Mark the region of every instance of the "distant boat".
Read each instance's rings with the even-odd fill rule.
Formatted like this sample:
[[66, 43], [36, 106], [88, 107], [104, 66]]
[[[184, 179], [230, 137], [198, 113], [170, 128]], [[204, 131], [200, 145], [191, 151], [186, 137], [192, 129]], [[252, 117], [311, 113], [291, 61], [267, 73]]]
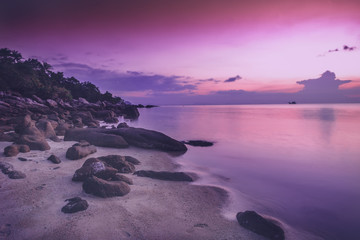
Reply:
[[294, 101], [290, 102], [287, 103], [291, 104], [296, 104], [296, 102]]

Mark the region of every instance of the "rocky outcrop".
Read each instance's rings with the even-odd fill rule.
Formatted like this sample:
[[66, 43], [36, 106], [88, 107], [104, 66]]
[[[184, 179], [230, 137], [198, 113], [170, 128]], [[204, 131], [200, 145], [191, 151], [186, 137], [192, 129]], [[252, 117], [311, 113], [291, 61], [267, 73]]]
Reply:
[[140, 177], [145, 177], [162, 180], [173, 181], [186, 181], [190, 182], [194, 181], [192, 177], [189, 175], [183, 172], [175, 172], [159, 171], [161, 172], [141, 170], [135, 172], [134, 175], [136, 175]]
[[118, 170], [119, 173], [133, 173], [135, 170], [135, 168], [133, 164], [127, 161], [125, 156], [115, 155], [107, 155], [109, 156], [104, 156], [97, 158], [102, 161], [108, 165]]
[[77, 160], [85, 157], [97, 151], [95, 146], [91, 145], [87, 142], [86, 141], [82, 141], [80, 142], [75, 144], [67, 150], [66, 154], [66, 158], [70, 159], [71, 160]]
[[89, 158], [91, 159], [87, 159], [80, 169], [77, 169], [72, 179], [74, 181], [83, 181], [92, 176], [95, 176], [102, 179], [106, 180], [111, 179], [115, 176], [118, 171], [115, 168], [108, 166], [103, 162], [96, 158]]
[[76, 197], [64, 200], [69, 202], [63, 207], [62, 207], [61, 211], [65, 213], [73, 213], [86, 210], [88, 207], [89, 206], [86, 200], [82, 199], [80, 197]]
[[239, 212], [236, 216], [237, 220], [241, 226], [247, 229], [256, 233], [272, 240], [284, 240], [285, 238], [283, 229], [276, 224], [272, 221], [265, 218], [261, 216], [254, 211], [247, 211], [243, 212]]
[[117, 174], [111, 178], [111, 181], [122, 181], [130, 185], [133, 185], [133, 180], [128, 177], [124, 175], [118, 174]]
[[204, 147], [213, 146], [213, 142], [206, 141], [202, 140], [190, 140], [188, 141], [183, 141], [183, 143], [189, 145], [193, 146], [197, 146]]
[[[97, 146], [118, 147], [126, 147], [125, 142], [130, 145], [142, 148], [150, 149], [154, 149], [171, 152], [183, 152], [187, 151], [186, 146], [182, 143], [162, 133], [155, 131], [139, 128], [127, 127], [129, 128], [109, 129], [97, 128], [75, 129], [71, 129], [67, 130], [64, 139], [66, 141], [74, 141], [85, 140]], [[98, 140], [102, 138], [102, 141]]]
[[49, 156], [47, 160], [48, 160], [55, 164], [60, 164], [61, 162], [61, 160], [59, 159], [60, 158], [54, 155], [50, 155], [52, 156]]
[[93, 176], [88, 178], [87, 178], [82, 185], [83, 189], [86, 193], [105, 198], [119, 196], [123, 196], [129, 193], [130, 191], [130, 187], [126, 183], [121, 181], [119, 182], [111, 182], [95, 177], [97, 176]]
[[11, 157], [16, 156], [19, 152], [24, 153], [31, 151], [28, 145], [23, 145], [13, 144], [4, 148], [4, 155], [7, 157]]
[[85, 129], [68, 129], [66, 132], [64, 137], [64, 141], [79, 141], [84, 140], [96, 146], [104, 147], [121, 148], [126, 148], [130, 145], [124, 140], [124, 138], [118, 135], [112, 134], [107, 134], [102, 132], [101, 129], [95, 128], [87, 128]]
[[127, 123], [125, 122], [121, 122], [123, 123], [119, 123], [117, 126], [117, 128], [128, 128], [129, 127]]
[[53, 126], [50, 121], [45, 119], [40, 119], [36, 124], [36, 128], [40, 130], [40, 131], [44, 137], [50, 139], [55, 142], [59, 142], [60, 140], [57, 136], [53, 127]]
[[0, 162], [0, 170], [5, 174], [11, 179], [21, 179], [26, 178], [26, 176], [23, 172], [15, 170], [14, 169], [13, 165], [9, 163], [5, 162]]

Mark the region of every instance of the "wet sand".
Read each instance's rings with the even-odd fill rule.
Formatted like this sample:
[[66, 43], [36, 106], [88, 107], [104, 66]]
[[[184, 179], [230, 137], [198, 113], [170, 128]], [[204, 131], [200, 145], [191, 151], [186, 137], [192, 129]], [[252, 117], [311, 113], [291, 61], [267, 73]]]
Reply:
[[[227, 203], [227, 192], [219, 188], [195, 185], [183, 182], [171, 182], [138, 177], [131, 174], [124, 174], [133, 180], [130, 193], [122, 197], [102, 198], [87, 194], [82, 189], [82, 183], [71, 180], [75, 170], [79, 168], [87, 158], [113, 154], [133, 156], [142, 162], [136, 166], [136, 170], [176, 171], [178, 167], [170, 155], [162, 152], [137, 148], [119, 149], [97, 147], [97, 152], [83, 159], [73, 161], [65, 158], [66, 151], [74, 142], [49, 142], [51, 149], [47, 151], [32, 151], [28, 153], [21, 153], [15, 157], [4, 157], [1, 152], [1, 160], [11, 163], [15, 169], [23, 172], [28, 176], [24, 179], [10, 179], [0, 172], [0, 225], [10, 224], [11, 233], [6, 239], [85, 239], [100, 239], [104, 240], [121, 239], [142, 239], [146, 240], [179, 239], [217, 239], [265, 239], [260, 236], [242, 228], [235, 219], [227, 220], [221, 214], [221, 210]], [[87, 200], [89, 206], [87, 210], [71, 214], [63, 214], [60, 209], [66, 204], [65, 199], [77, 196]], [[57, 155], [61, 160], [61, 164], [54, 164], [46, 159], [52, 154]], [[11, 144], [7, 142], [0, 142], [0, 150]], [[17, 157], [23, 157], [30, 160], [24, 162], [20, 161]]]

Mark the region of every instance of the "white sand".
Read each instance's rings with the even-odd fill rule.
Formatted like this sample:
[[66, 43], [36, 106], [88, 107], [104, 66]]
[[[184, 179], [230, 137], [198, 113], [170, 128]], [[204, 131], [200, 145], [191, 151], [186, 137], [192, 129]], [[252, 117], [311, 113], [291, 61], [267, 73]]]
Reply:
[[[182, 239], [215, 239], [263, 239], [262, 237], [242, 228], [237, 222], [235, 218], [231, 221], [221, 217], [221, 209], [227, 201], [226, 193], [222, 190], [217, 188], [194, 185], [182, 182], [171, 182], [138, 177], [130, 174], [125, 174], [135, 182], [131, 186], [131, 192], [125, 196], [105, 199], [87, 194], [82, 189], [82, 183], [71, 181], [72, 176], [87, 158], [112, 154], [127, 155], [133, 156], [141, 161], [141, 165], [136, 166], [136, 170], [144, 169], [149, 170], [163, 170], [174, 171], [177, 167], [173, 162], [172, 157], [166, 153], [135, 148], [119, 149], [97, 147], [98, 152], [80, 160], [72, 161], [65, 158], [66, 151], [74, 142], [62, 142], [58, 143], [50, 142], [51, 149], [47, 151], [33, 151], [13, 157], [7, 158], [2, 155], [0, 160], [11, 163], [15, 169], [23, 172], [28, 176], [24, 179], [10, 179], [0, 172], [0, 226], [4, 224], [11, 224], [11, 235], [6, 239], [47, 239], [51, 240], [62, 239], [106, 240], [121, 239], [171, 240]], [[66, 204], [63, 200], [78, 196], [88, 201], [90, 207], [86, 210], [72, 214], [63, 214], [60, 209]], [[63, 162], [55, 165], [46, 159], [52, 154], [56, 154]], [[11, 143], [0, 142], [0, 150]], [[16, 158], [24, 157], [32, 161], [22, 162]]]

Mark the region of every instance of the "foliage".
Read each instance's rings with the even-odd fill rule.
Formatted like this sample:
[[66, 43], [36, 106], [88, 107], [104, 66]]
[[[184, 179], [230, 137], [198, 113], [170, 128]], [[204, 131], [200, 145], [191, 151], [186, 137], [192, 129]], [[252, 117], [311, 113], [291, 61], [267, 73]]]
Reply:
[[113, 103], [117, 103], [123, 100], [119, 97], [113, 97], [111, 93], [107, 92], [103, 94], [100, 91], [97, 86], [96, 86], [90, 82], [81, 82], [74, 77], [66, 78], [62, 72], [51, 72], [52, 66], [45, 62], [41, 62], [36, 59], [29, 58], [31, 59], [24, 60], [21, 54], [17, 51], [6, 48], [2, 48], [0, 51], [0, 91], [12, 91], [21, 93], [23, 96], [30, 97], [36, 95], [43, 99], [61, 99], [67, 101], [72, 99], [76, 99], [80, 97], [85, 98], [88, 102], [107, 101]]

